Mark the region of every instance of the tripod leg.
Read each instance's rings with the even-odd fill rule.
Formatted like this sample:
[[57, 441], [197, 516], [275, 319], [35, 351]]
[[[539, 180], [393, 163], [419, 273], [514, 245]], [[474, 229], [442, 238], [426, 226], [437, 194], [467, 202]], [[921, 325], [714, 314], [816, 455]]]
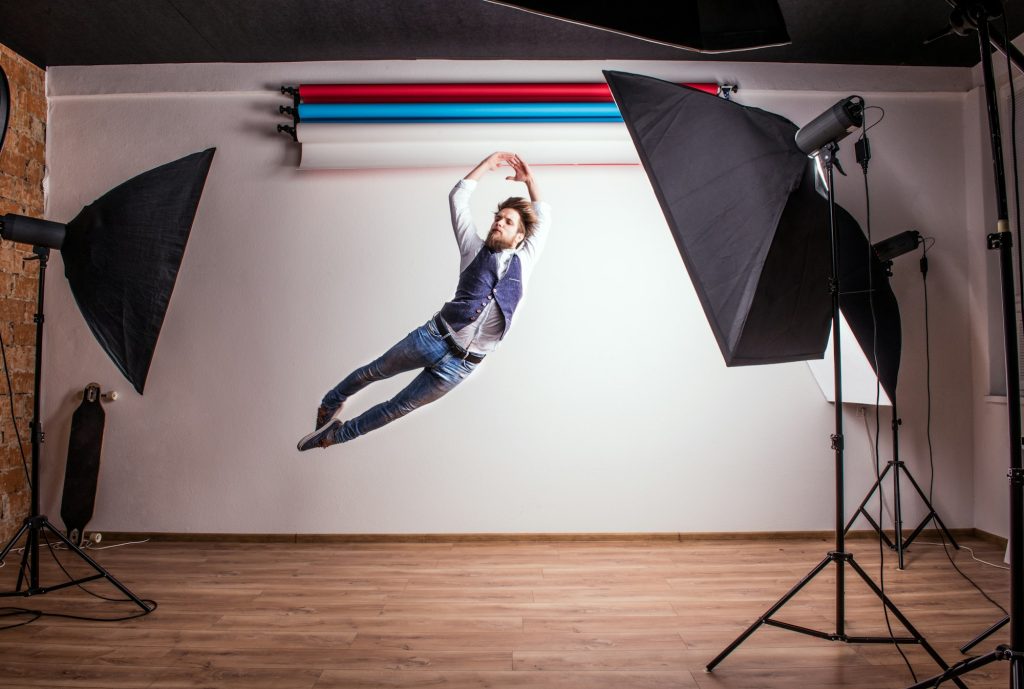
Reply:
[[932, 689], [949, 679], [953, 679], [957, 686], [964, 687], [963, 683], [959, 679], [959, 677], [992, 662], [1002, 659], [996, 651], [985, 655], [966, 660], [960, 663], [940, 674], [927, 679], [908, 688], [909, 689]]
[[[891, 612], [918, 643], [944, 671], [948, 671], [949, 667], [943, 659], [916, 629], [891, 600], [875, 583], [851, 556], [849, 563], [865, 583], [883, 603], [887, 609]], [[953, 681], [959, 689], [967, 689], [966, 685], [958, 679], [958, 675], [952, 675]]]
[[[0, 553], [0, 562], [4, 562], [7, 556], [27, 531], [31, 536], [29, 519], [26, 519], [16, 533], [8, 542]], [[26, 544], [19, 567], [15, 593], [20, 592], [23, 584], [28, 561], [27, 557], [28, 553], [28, 539], [26, 539]]]
[[791, 599], [833, 560], [832, 554], [828, 554], [823, 560], [752, 624], [736, 639], [725, 649], [714, 658], [705, 668], [710, 672], [723, 660], [755, 631]]
[[863, 512], [865, 518], [871, 525], [878, 535], [880, 539], [889, 549], [895, 550], [896, 546], [892, 540], [886, 534], [881, 524], [877, 523], [871, 515], [865, 509]]
[[4, 561], [6, 557], [29, 528], [29, 523], [27, 519], [12, 538], [8, 542], [0, 553], [0, 562]]
[[38, 589], [38, 531], [37, 522], [28, 523], [27, 535], [17, 581], [15, 592], [21, 592], [23, 583], [30, 594]]
[[976, 645], [990, 636], [1009, 623], [1010, 619], [1009, 615], [1008, 614], [966, 644], [960, 648], [960, 652], [966, 654]]
[[30, 531], [29, 539], [25, 544], [25, 551], [22, 555], [22, 562], [17, 569], [17, 582], [14, 586], [14, 594], [22, 593], [22, 587], [25, 586], [26, 572], [32, 571], [32, 560], [29, 556], [29, 545], [32, 539], [32, 534]]
[[871, 487], [858, 508], [854, 511], [853, 515], [845, 526], [843, 533], [848, 533], [855, 521], [862, 512], [872, 523], [873, 527], [878, 528], [865, 510], [867, 504], [879, 488], [883, 479], [892, 466], [892, 462], [889, 462]]
[[[909, 470], [904, 471], [929, 511], [930, 517], [934, 519], [942, 531], [955, 549], [959, 549], [960, 547], [950, 531], [944, 524], [933, 506], [918, 484]], [[908, 539], [905, 545], [909, 546], [912, 539]]]
[[63, 544], [71, 551], [90, 566], [100, 575], [107, 580], [133, 602], [148, 613], [154, 610], [139, 598], [131, 591], [56, 528], [50, 522], [45, 521], [41, 526], [56, 535]]

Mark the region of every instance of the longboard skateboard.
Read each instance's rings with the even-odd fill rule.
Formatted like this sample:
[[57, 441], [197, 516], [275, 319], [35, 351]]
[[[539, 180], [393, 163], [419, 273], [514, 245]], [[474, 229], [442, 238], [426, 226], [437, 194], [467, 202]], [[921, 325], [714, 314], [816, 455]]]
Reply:
[[105, 420], [105, 413], [101, 405], [99, 384], [91, 383], [84, 389], [82, 402], [73, 414], [70, 435], [61, 509], [61, 516], [69, 539], [81, 548], [85, 526], [93, 516]]

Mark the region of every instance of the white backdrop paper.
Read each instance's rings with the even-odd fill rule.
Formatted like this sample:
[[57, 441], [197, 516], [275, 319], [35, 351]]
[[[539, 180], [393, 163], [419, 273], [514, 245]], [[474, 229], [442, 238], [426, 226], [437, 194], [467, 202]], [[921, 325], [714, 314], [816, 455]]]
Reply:
[[638, 165], [640, 161], [624, 123], [481, 123], [447, 124], [428, 123], [364, 124], [315, 123], [297, 125], [297, 137], [302, 146], [300, 169], [344, 169], [464, 167], [465, 161], [480, 157], [480, 151], [499, 150], [515, 151], [533, 165]]

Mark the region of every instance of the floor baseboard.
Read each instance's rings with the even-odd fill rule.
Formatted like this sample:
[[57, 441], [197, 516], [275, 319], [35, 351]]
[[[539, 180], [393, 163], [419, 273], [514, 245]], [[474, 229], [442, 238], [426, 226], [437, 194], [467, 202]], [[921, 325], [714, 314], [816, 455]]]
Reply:
[[[685, 532], [597, 533], [430, 533], [408, 534], [279, 534], [225, 533], [117, 532], [103, 532], [102, 539], [110, 541], [207, 542], [256, 543], [465, 543], [518, 542], [538, 543], [549, 542], [649, 542], [719, 540], [789, 540], [815, 538], [828, 541], [834, 539], [834, 531], [766, 531], [762, 532]], [[1007, 539], [974, 528], [950, 529], [955, 538], [975, 538], [1004, 547]], [[860, 540], [876, 538], [876, 532], [870, 529], [850, 530], [846, 538]], [[923, 530], [918, 538], [926, 539], [939, 538], [939, 530]]]

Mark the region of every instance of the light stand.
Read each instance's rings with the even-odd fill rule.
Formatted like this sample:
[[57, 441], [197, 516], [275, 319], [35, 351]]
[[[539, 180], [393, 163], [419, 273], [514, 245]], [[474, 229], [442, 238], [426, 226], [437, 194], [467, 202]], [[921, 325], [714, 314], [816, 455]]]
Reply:
[[[37, 307], [34, 319], [36, 326], [33, 413], [31, 428], [32, 463], [31, 472], [31, 502], [30, 513], [18, 531], [0, 552], [0, 561], [4, 560], [13, 547], [25, 536], [25, 543], [16, 585], [14, 591], [0, 592], [0, 597], [20, 596], [25, 597], [43, 594], [100, 579], [107, 580], [147, 614], [155, 609], [139, 598], [69, 539], [40, 512], [40, 467], [41, 445], [44, 439], [40, 419], [40, 397], [42, 374], [42, 345], [43, 339], [45, 274], [50, 251], [50, 246], [33, 246], [34, 257], [26, 260], [39, 260], [39, 270], [37, 294]], [[41, 586], [40, 581], [40, 537], [45, 538], [45, 532], [51, 533], [70, 551], [76, 555], [93, 569], [93, 574], [51, 586]], [[34, 221], [44, 227], [49, 226], [53, 229], [59, 224]]]
[[[835, 550], [827, 553], [826, 557], [705, 667], [710, 672], [762, 625], [769, 625], [826, 640], [862, 644], [911, 644], [921, 646], [943, 670], [949, 667], [934, 649], [860, 566], [845, 548], [844, 511], [844, 448], [843, 427], [840, 319], [839, 248], [833, 178], [833, 169], [838, 148], [837, 140], [846, 134], [839, 127], [838, 136], [822, 146], [818, 155], [823, 157], [827, 177], [830, 239], [832, 259], [830, 285], [832, 307], [833, 367], [835, 394], [835, 433], [830, 437], [835, 459], [835, 533], [836, 541]], [[874, 594], [904, 627], [911, 636], [907, 637], [850, 636], [845, 631], [845, 568], [848, 564]], [[777, 620], [773, 616], [831, 563], [836, 567], [836, 613], [835, 632], [826, 632]], [[823, 115], [802, 130], [811, 129], [810, 133], [825, 131]], [[953, 682], [962, 689], [967, 687], [955, 677]], [[802, 149], [800, 132], [796, 140]], [[832, 109], [842, 106], [842, 102]]]
[[1024, 469], [1021, 452], [1021, 421], [1017, 326], [1012, 249], [997, 97], [990, 48], [995, 45], [1011, 58], [1019, 69], [1023, 69], [1019, 54], [999, 32], [990, 32], [988, 21], [1001, 15], [1002, 3], [976, 1], [968, 3], [957, 2], [951, 24], [966, 21], [977, 30], [990, 134], [997, 208], [997, 231], [987, 236], [987, 248], [999, 251], [1010, 462], [1008, 473], [1010, 489], [1010, 610], [1008, 618], [991, 627], [964, 648], [969, 648], [1009, 622], [1010, 626], [1010, 643], [999, 645], [987, 654], [964, 661], [942, 674], [915, 685], [910, 689], [922, 689], [935, 686], [949, 678], [959, 682], [959, 677], [992, 662], [1001, 660], [1010, 662], [1009, 683], [1010, 689], [1024, 689], [1024, 543]]
[[[956, 550], [960, 548], [952, 534], [944, 524], [925, 493], [914, 478], [908, 467], [899, 458], [899, 427], [903, 422], [898, 416], [895, 399], [893, 400], [892, 415], [893, 458], [888, 462], [843, 530], [848, 533], [855, 521], [862, 514], [890, 550], [896, 550], [898, 557], [898, 569], [905, 569], [905, 551], [920, 534], [928, 523], [933, 519]], [[891, 470], [893, 475], [893, 516], [894, 538], [890, 539], [882, 527], [873, 517], [866, 508], [868, 502], [880, 488], [884, 479]], [[901, 474], [905, 475], [929, 511], [909, 536], [903, 538], [903, 527], [901, 486]]]
[[[144, 390], [153, 355], [215, 150], [209, 148], [141, 173], [114, 188], [85, 207], [66, 224], [11, 214], [0, 216], [0, 238], [31, 246], [40, 265], [37, 294], [33, 416], [31, 427], [32, 462], [30, 513], [12, 539], [0, 551], [2, 562], [24, 535], [26, 543], [14, 591], [0, 593], [0, 597], [37, 595], [105, 578], [143, 611], [140, 616], [155, 610], [125, 587], [40, 514], [40, 490], [39, 469], [43, 436], [40, 415], [45, 275], [50, 249], [60, 249], [69, 286], [85, 321], [107, 355], [141, 396]], [[40, 537], [46, 538], [46, 531], [55, 535], [57, 540], [92, 568], [93, 574], [51, 586], [40, 585]], [[0, 67], [0, 147], [6, 132], [9, 106], [9, 85]]]
[[[934, 507], [905, 464], [899, 458], [899, 428], [902, 422], [898, 415], [896, 400], [892, 398], [891, 417], [892, 441], [892, 458], [887, 464], [845, 526], [845, 534], [849, 531], [861, 513], [886, 545], [898, 555], [898, 569], [905, 569], [904, 553], [929, 522], [933, 519], [956, 550], [960, 548], [952, 534], [942, 521]], [[890, 539], [880, 524], [873, 517], [866, 508], [868, 502], [881, 487], [883, 481], [891, 470], [893, 477], [893, 517], [894, 539]], [[901, 473], [906, 476], [922, 501], [928, 509], [928, 513], [908, 537], [903, 539], [903, 526], [901, 484]], [[910, 230], [878, 243], [873, 248], [876, 254], [884, 263], [887, 274], [891, 276], [892, 259], [917, 248], [921, 240], [918, 232]]]

